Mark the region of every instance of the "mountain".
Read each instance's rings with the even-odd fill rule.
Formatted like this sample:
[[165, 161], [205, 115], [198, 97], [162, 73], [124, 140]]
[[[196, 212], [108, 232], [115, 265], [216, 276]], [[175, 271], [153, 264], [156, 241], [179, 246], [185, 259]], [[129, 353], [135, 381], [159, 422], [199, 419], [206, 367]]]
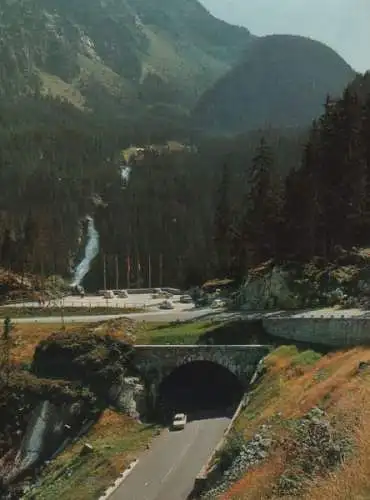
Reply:
[[26, 93], [40, 92], [65, 99], [82, 109], [93, 109], [115, 114], [122, 109], [128, 114], [151, 108], [156, 105], [173, 106], [174, 113], [193, 105], [202, 92], [232, 67], [242, 54], [252, 37], [247, 29], [230, 25], [215, 18], [196, 0], [3, 0], [0, 15], [0, 57], [2, 64], [0, 75], [0, 97], [14, 97]]
[[195, 128], [206, 129], [208, 133], [237, 133], [266, 126], [281, 127], [306, 126], [323, 111], [323, 105], [328, 93], [333, 97], [340, 95], [345, 87], [356, 75], [353, 69], [335, 52], [324, 44], [300, 36], [280, 35], [272, 35], [251, 40], [242, 61], [214, 84], [199, 100], [192, 113], [192, 122]]

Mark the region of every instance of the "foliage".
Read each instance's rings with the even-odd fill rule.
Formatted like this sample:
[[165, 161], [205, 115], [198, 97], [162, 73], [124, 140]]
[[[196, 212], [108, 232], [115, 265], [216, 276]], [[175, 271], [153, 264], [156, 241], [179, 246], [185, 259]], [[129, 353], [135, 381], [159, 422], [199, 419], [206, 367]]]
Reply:
[[[156, 111], [152, 117], [115, 102], [114, 109], [128, 109], [130, 116], [116, 116], [100, 91], [101, 107], [85, 112], [61, 100], [36, 92], [0, 101], [0, 264], [22, 275], [33, 273], [40, 277], [36, 289], [42, 289], [47, 276], [60, 275], [67, 280], [83, 253], [86, 241], [86, 214], [94, 216], [101, 243], [100, 254], [105, 256], [108, 285], [115, 282], [116, 262], [119, 268], [119, 287], [127, 286], [126, 261], [131, 260], [130, 283], [149, 280], [149, 260], [152, 283], [161, 286], [165, 283], [186, 287], [214, 278], [235, 277], [240, 280], [247, 270], [264, 260], [306, 262], [318, 255], [327, 261], [342, 247], [365, 244], [369, 232], [368, 203], [369, 127], [370, 121], [369, 74], [354, 81], [337, 102], [327, 101], [324, 113], [313, 126], [307, 139], [306, 131], [293, 127], [289, 130], [269, 129], [231, 138], [208, 139], [164, 119], [154, 101], [149, 99]], [[154, 9], [141, 1], [135, 3], [143, 26], [138, 30], [125, 1], [119, 16], [108, 16], [101, 30], [96, 28], [104, 7], [94, 0], [87, 16], [80, 6], [54, 0], [53, 7], [60, 16], [52, 17], [48, 35], [53, 39], [69, 11], [68, 44], [62, 36], [52, 54], [70, 54], [90, 64], [92, 55], [80, 57], [81, 43], [87, 51], [87, 41], [76, 27], [84, 25], [100, 58], [107, 58], [116, 72], [129, 73], [122, 77], [137, 83], [136, 47], [140, 54], [148, 48], [148, 37], [155, 44], [147, 26], [159, 26], [161, 38], [165, 24], [189, 40], [189, 33], [214, 58], [217, 52], [225, 64], [242, 49], [247, 31], [218, 23], [206, 25], [197, 18], [191, 28], [178, 17], [178, 12], [189, 13], [190, 7], [178, 1], [166, 6], [168, 18], [162, 9]], [[40, 0], [29, 2], [7, 2], [3, 15], [15, 20], [23, 16], [29, 6], [31, 23], [35, 29], [46, 20], [38, 17]], [[127, 161], [121, 153], [134, 144], [145, 145], [142, 157], [130, 156], [131, 175], [127, 187], [123, 185], [120, 169]], [[93, 290], [103, 283], [103, 264], [101, 256], [94, 261], [84, 284]], [[35, 42], [33, 54], [44, 74], [52, 63]], [[216, 43], [219, 28], [236, 49], [221, 49]], [[115, 38], [128, 44], [127, 55], [133, 61], [126, 65], [120, 48], [113, 50]], [[63, 78], [75, 81], [74, 65], [66, 58]], [[184, 147], [175, 149], [168, 146], [169, 138], [178, 138]], [[207, 13], [197, 4], [201, 18], [211, 22]], [[119, 22], [129, 23], [129, 31], [116, 28]], [[20, 43], [26, 40], [27, 25], [20, 35]], [[301, 49], [308, 43], [294, 39]], [[118, 9], [116, 3], [109, 3], [108, 9]], [[299, 107], [284, 103], [285, 108], [294, 109]], [[330, 59], [334, 54], [321, 48]], [[104, 46], [105, 38], [113, 44]], [[337, 77], [338, 86], [345, 83]]]
[[60, 332], [52, 335], [47, 339], [40, 342], [35, 351], [32, 367], [32, 371], [38, 376], [76, 381], [90, 388], [105, 402], [110, 387], [126, 372], [132, 352], [132, 346], [118, 341], [107, 335], [101, 336], [91, 333], [65, 333]]
[[223, 447], [217, 453], [215, 458], [219, 467], [221, 472], [223, 472], [229, 468], [235, 459], [240, 453], [244, 446], [246, 442], [244, 437], [242, 433], [234, 431], [229, 434]]
[[132, 114], [145, 115], [148, 111], [153, 115], [159, 112], [156, 104], [164, 104], [172, 107], [172, 113], [176, 113], [176, 108], [193, 103], [201, 91], [216, 80], [240, 55], [249, 41], [249, 32], [245, 29], [230, 26], [214, 18], [195, 0], [186, 3], [163, 0], [157, 2], [155, 9], [142, 0], [131, 0], [103, 3], [98, 0], [89, 1], [88, 8], [70, 0], [38, 0], [14, 2], [10, 0], [4, 0], [0, 18], [2, 45], [0, 49], [3, 70], [0, 74], [0, 96], [11, 97], [34, 92], [65, 98], [78, 107], [128, 116]]
[[139, 327], [135, 333], [135, 344], [159, 344], [157, 345], [172, 344], [178, 345], [185, 344], [194, 344], [201, 343], [204, 338], [212, 335], [216, 330], [219, 325], [213, 323], [208, 321], [198, 321], [193, 321], [168, 324], [146, 323]]
[[241, 61], [202, 95], [192, 115], [192, 120], [195, 125], [206, 130], [208, 134], [218, 135], [244, 132], [248, 130], [256, 130], [267, 126], [276, 127], [308, 126], [322, 111], [322, 105], [328, 93], [336, 97], [340, 95], [346, 85], [355, 77], [355, 73], [345, 61], [330, 48], [316, 41], [302, 37], [286, 35], [272, 35], [254, 39], [246, 51]]
[[314, 365], [321, 359], [321, 355], [318, 353], [314, 351], [310, 350], [307, 350], [302, 352], [295, 356], [292, 360], [292, 366], [307, 366]]
[[58, 406], [69, 405], [77, 402], [84, 405], [85, 416], [90, 415], [90, 412], [94, 412], [94, 408], [96, 403], [96, 398], [94, 394], [86, 388], [76, 386], [76, 384], [60, 380], [46, 379], [37, 377], [28, 371], [21, 370], [14, 367], [5, 381], [0, 374], [0, 380], [2, 388], [0, 395], [0, 455], [3, 456], [9, 451], [13, 451], [19, 447], [21, 439], [27, 427], [32, 410], [39, 404], [46, 400]]
[[[144, 450], [147, 445], [157, 432], [158, 428], [148, 425], [141, 424], [124, 415], [115, 412], [111, 410], [105, 410], [100, 417], [98, 422], [92, 427], [86, 436], [70, 446], [59, 455], [42, 472], [37, 488], [33, 488], [24, 496], [25, 500], [55, 500], [65, 497], [81, 500], [88, 498], [98, 498], [109, 487], [136, 456], [140, 452]], [[80, 455], [81, 447], [84, 440], [93, 446], [93, 453], [85, 456]]]
[[[368, 427], [370, 413], [368, 401], [370, 392], [368, 362], [370, 349], [358, 348], [320, 356], [312, 351], [298, 352], [297, 346], [280, 346], [265, 358], [266, 371], [256, 387], [250, 391], [248, 404], [236, 420], [235, 431], [241, 433], [245, 446], [220, 480], [217, 480], [217, 487], [205, 498], [216, 498], [216, 493], [223, 499], [245, 498], [255, 500], [296, 496], [306, 500], [325, 498], [338, 498], [342, 500], [363, 495], [369, 490]], [[268, 444], [263, 453], [259, 454], [258, 442]], [[301, 370], [296, 370], [297, 357], [301, 358]]]

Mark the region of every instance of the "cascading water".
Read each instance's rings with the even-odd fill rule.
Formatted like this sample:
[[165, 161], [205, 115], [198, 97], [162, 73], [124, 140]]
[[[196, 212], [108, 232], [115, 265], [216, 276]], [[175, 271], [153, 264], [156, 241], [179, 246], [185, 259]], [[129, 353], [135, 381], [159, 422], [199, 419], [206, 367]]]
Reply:
[[85, 255], [83, 259], [80, 263], [75, 270], [73, 280], [71, 284], [72, 287], [78, 287], [81, 283], [84, 278], [89, 271], [92, 260], [98, 255], [99, 251], [99, 234], [95, 227], [94, 220], [91, 216], [87, 216], [86, 218], [88, 222], [87, 235], [87, 243], [85, 249]]
[[124, 184], [124, 188], [127, 187], [127, 186], [129, 182], [131, 171], [131, 167], [126, 165], [120, 167], [121, 177], [122, 180]]
[[22, 444], [16, 460], [18, 463], [17, 472], [23, 471], [38, 461], [40, 457], [42, 450], [44, 435], [47, 429], [47, 417], [50, 404], [48, 401], [44, 401], [37, 409], [33, 416], [33, 420], [30, 424]]

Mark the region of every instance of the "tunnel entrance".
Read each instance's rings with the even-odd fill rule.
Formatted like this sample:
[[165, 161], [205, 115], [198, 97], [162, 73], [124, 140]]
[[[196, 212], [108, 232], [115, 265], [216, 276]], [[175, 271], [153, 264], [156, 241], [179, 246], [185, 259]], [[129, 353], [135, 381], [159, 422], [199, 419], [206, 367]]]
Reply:
[[158, 409], [161, 415], [166, 421], [170, 420], [175, 413], [182, 412], [187, 413], [190, 420], [192, 416], [198, 418], [201, 414], [208, 415], [210, 412], [224, 414], [230, 412], [239, 402], [244, 392], [243, 386], [237, 376], [221, 365], [208, 361], [195, 361], [183, 365], [177, 368], [168, 376], [163, 380], [159, 387], [158, 394]]

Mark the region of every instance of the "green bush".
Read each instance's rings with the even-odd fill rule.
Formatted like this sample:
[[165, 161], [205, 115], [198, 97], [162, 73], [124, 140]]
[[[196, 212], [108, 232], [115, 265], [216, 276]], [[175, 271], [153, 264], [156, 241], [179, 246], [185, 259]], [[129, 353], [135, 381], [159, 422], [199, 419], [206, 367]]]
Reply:
[[321, 354], [311, 350], [307, 350], [298, 354], [293, 358], [292, 363], [293, 366], [308, 366], [316, 364], [321, 358]]
[[224, 446], [220, 451], [216, 453], [216, 459], [221, 471], [222, 472], [228, 469], [232, 464], [235, 459], [241, 452], [245, 444], [245, 439], [242, 433], [234, 430], [228, 437]]
[[107, 389], [125, 373], [133, 352], [132, 346], [116, 340], [109, 336], [101, 336], [79, 332], [66, 334], [58, 332], [42, 342], [36, 348], [31, 371], [39, 377], [74, 381], [88, 387], [97, 395], [104, 400], [107, 396]]

